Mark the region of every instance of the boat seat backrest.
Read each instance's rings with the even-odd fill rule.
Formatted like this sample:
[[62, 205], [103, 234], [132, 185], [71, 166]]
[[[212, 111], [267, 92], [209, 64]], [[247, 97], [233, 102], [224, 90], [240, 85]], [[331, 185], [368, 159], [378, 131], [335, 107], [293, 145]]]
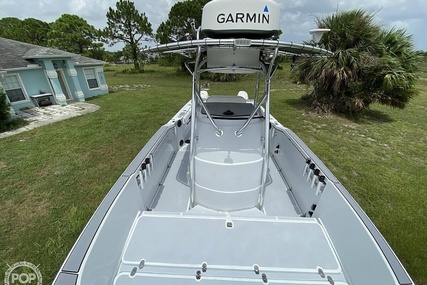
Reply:
[[201, 99], [202, 98], [205, 102], [209, 97], [209, 95], [207, 91], [203, 90], [200, 92]]
[[238, 96], [244, 98], [246, 100], [248, 100], [249, 96], [248, 98], [248, 95], [246, 91], [239, 91], [237, 95]]

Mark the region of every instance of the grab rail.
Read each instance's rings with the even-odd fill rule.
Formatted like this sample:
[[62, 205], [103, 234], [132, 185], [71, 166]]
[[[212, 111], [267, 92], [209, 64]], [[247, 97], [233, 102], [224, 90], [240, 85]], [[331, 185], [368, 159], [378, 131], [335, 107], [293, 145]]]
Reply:
[[241, 128], [235, 132], [236, 137], [240, 137], [241, 136], [244, 129], [248, 126], [250, 122], [254, 117], [263, 103], [266, 101], [267, 97], [267, 95], [265, 94], [261, 101], [258, 104], [254, 110]]
[[[195, 133], [196, 125], [196, 103], [195, 105], [196, 99], [196, 93], [197, 87], [196, 85], [198, 81], [197, 78], [198, 75], [195, 71], [193, 74], [192, 98], [191, 115], [192, 113], [191, 128], [190, 151], [190, 206], [191, 208], [195, 206], [195, 147], [196, 137]], [[196, 58], [195, 66], [195, 70], [197, 70], [201, 55], [201, 48], [199, 45], [198, 50]]]
[[197, 92], [196, 94], [199, 101], [199, 102], [206, 113], [207, 116], [212, 126], [214, 127], [216, 136], [219, 137], [221, 137], [223, 134], [223, 130], [217, 126], [217, 125], [213, 119], [212, 115], [211, 115], [203, 101], [203, 100], [200, 95], [200, 92]]
[[[275, 69], [273, 72], [274, 63], [276, 56], [277, 58], [278, 53], [278, 49], [276, 49], [271, 61], [268, 71], [265, 65], [261, 65], [262, 68], [266, 76], [266, 81], [268, 81], [268, 84], [266, 84], [266, 89], [265, 93], [263, 97], [242, 127], [235, 132], [236, 137], [240, 137], [242, 134], [243, 130], [247, 127], [258, 111], [260, 107], [264, 104], [266, 100], [270, 95], [270, 80], [275, 71]], [[257, 78], [256, 95], [257, 96], [259, 86], [258, 85], [258, 79], [259, 74], [257, 74]], [[256, 97], [255, 101], [255, 103], [257, 99]]]
[[269, 159], [270, 137], [270, 131], [269, 127], [270, 121], [270, 90], [271, 78], [275, 70], [273, 70], [274, 66], [274, 63], [279, 52], [279, 48], [276, 48], [274, 53], [271, 59], [267, 74], [266, 75], [266, 89], [265, 118], [264, 153], [264, 160], [262, 172], [261, 185], [259, 201], [259, 209], [262, 210], [264, 205], [266, 184], [268, 172]]
[[[200, 94], [198, 86], [196, 86], [197, 82], [197, 79], [195, 79], [193, 83], [194, 85], [193, 93], [194, 91], [196, 96], [198, 100], [198, 101], [202, 107], [206, 114], [212, 126], [214, 127], [216, 136], [220, 137], [223, 135], [223, 131], [218, 126], [215, 122], [206, 105], [203, 101], [203, 100]], [[195, 63], [199, 66], [203, 66], [206, 62], [208, 60], [204, 59], [199, 64]], [[195, 78], [201, 75], [198, 72], [194, 75], [194, 79]]]

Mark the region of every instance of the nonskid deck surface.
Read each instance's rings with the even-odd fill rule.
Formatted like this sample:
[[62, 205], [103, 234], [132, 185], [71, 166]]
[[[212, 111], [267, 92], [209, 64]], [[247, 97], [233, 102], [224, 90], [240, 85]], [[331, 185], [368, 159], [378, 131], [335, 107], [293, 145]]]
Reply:
[[[120, 269], [114, 284], [174, 284], [190, 284], [197, 280], [213, 284], [232, 284], [250, 282], [262, 282], [263, 273], [270, 283], [287, 284], [329, 284], [327, 277], [332, 278], [335, 284], [346, 284], [340, 265], [328, 237], [321, 224], [314, 218], [286, 218], [268, 217], [262, 214], [229, 214], [215, 213], [198, 208], [195, 212], [178, 213], [144, 212], [136, 218], [122, 257]], [[320, 269], [324, 275], [319, 274]]]
[[[186, 212], [189, 208], [190, 190], [187, 177], [189, 161], [189, 145], [184, 145], [177, 153], [165, 179], [158, 191], [150, 208], [154, 211], [181, 212]], [[299, 207], [290, 191], [280, 175], [273, 161], [269, 162], [269, 170], [266, 190], [264, 208], [264, 214], [271, 216], [278, 216], [297, 217], [301, 215]]]
[[199, 206], [189, 209], [190, 193], [187, 176], [188, 169], [189, 145], [184, 145], [177, 153], [162, 184], [159, 189], [153, 202], [151, 211], [142, 212], [136, 217], [123, 252], [119, 269], [114, 284], [188, 284], [199, 281], [208, 284], [233, 284], [264, 283], [263, 278], [267, 278], [268, 283], [287, 284], [330, 284], [327, 278], [332, 278], [335, 284], [347, 284], [343, 275], [340, 264], [326, 232], [318, 220], [300, 216], [299, 207], [276, 167], [274, 162], [270, 160], [264, 212], [255, 208], [229, 213], [224, 213]]

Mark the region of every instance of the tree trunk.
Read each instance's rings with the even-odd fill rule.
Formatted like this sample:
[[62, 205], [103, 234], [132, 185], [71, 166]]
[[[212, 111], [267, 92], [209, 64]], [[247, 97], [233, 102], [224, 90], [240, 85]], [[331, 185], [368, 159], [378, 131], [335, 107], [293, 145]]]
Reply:
[[139, 62], [138, 59], [138, 44], [136, 43], [132, 40], [130, 45], [131, 49], [132, 58], [134, 63], [134, 69], [137, 71], [139, 71], [141, 67]]
[[138, 59], [137, 47], [132, 47], [132, 55], [134, 64], [134, 68], [136, 71], [140, 70], [140, 65]]

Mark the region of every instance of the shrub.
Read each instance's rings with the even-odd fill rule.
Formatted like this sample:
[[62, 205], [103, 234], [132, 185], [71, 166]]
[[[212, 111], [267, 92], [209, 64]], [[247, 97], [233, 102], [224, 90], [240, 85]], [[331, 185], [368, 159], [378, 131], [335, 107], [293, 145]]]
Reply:
[[404, 108], [411, 98], [417, 94], [415, 84], [417, 77], [419, 58], [414, 49], [412, 38], [406, 34], [406, 31], [398, 29], [385, 30], [373, 22], [374, 14], [370, 14], [360, 10], [341, 12], [317, 20], [319, 27], [332, 29], [321, 39], [320, 46], [333, 51], [335, 55], [325, 58], [305, 58], [298, 61], [294, 73], [299, 81], [313, 85], [313, 91], [303, 97], [316, 111], [325, 112], [336, 112], [357, 115], [368, 109], [371, 104], [375, 102], [393, 107]]
[[7, 130], [8, 123], [10, 119], [10, 115], [9, 110], [10, 106], [7, 102], [6, 99], [6, 95], [1, 87], [0, 88], [0, 132]]

